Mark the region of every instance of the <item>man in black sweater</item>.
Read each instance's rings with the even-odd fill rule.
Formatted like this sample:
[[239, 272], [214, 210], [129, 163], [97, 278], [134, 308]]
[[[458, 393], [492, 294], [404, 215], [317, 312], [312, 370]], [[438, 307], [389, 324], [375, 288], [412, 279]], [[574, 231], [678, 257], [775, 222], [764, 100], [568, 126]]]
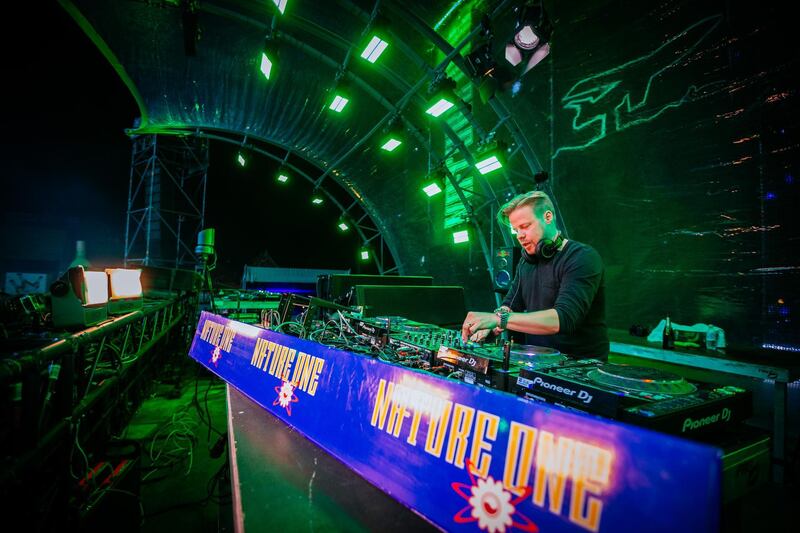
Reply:
[[526, 343], [554, 348], [573, 357], [607, 359], [609, 350], [608, 332], [605, 322], [604, 271], [602, 260], [593, 248], [580, 242], [564, 239], [557, 228], [553, 204], [545, 192], [536, 191], [516, 196], [504, 205], [498, 215], [502, 223], [510, 223], [523, 250], [516, 274], [502, 306], [491, 313], [470, 311], [462, 326], [462, 339], [483, 340], [491, 330], [496, 334], [505, 329], [526, 333]]

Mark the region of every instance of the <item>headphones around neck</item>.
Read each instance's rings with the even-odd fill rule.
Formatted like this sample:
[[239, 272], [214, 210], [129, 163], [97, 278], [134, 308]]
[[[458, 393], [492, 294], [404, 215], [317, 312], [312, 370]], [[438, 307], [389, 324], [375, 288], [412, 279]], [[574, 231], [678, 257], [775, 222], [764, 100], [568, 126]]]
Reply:
[[554, 239], [542, 238], [537, 244], [533, 254], [529, 254], [524, 248], [521, 250], [523, 259], [529, 263], [537, 263], [541, 261], [546, 261], [550, 259], [558, 252], [559, 248], [563, 245], [564, 241], [562, 234], [559, 231]]

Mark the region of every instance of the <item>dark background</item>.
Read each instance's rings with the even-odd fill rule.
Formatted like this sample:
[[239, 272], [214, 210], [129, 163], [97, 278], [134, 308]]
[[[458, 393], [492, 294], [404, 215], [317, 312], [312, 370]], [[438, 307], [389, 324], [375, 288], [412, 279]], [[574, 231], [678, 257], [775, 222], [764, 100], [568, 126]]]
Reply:
[[[2, 35], [7, 61], [3, 92], [5, 109], [0, 118], [3, 195], [0, 222], [0, 272], [47, 272], [51, 281], [75, 258], [75, 241], [84, 239], [88, 258], [94, 267], [121, 265], [124, 254], [126, 215], [132, 144], [125, 132], [139, 115], [136, 103], [114, 70], [66, 11], [55, 2], [17, 7], [19, 20], [29, 21], [21, 35]], [[274, 180], [276, 163], [254, 152], [243, 169], [235, 162], [237, 147], [211, 140], [205, 227], [215, 227], [219, 259], [216, 276], [223, 285], [238, 285], [244, 264], [285, 267], [347, 269], [369, 272], [375, 269], [356, 260], [360, 242], [353, 232], [344, 234], [335, 227], [340, 212], [330, 204], [311, 206], [312, 185], [298, 176], [285, 185]]]

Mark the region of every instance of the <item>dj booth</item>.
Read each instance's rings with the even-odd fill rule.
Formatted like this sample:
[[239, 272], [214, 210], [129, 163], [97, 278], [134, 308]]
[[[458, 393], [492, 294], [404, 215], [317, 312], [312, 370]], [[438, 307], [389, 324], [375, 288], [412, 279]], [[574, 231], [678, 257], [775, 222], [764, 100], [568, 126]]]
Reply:
[[343, 315], [301, 338], [203, 312], [189, 355], [229, 383], [229, 432], [237, 530], [283, 527], [396, 530], [414, 528], [504, 531], [639, 531], [712, 531], [719, 530], [722, 502], [738, 489], [729, 473], [746, 462], [750, 471], [767, 472], [770, 438], [760, 435], [743, 438], [739, 423], [751, 414], [751, 394], [738, 386], [695, 383], [660, 369], [649, 373], [636, 366], [575, 360], [534, 347], [477, 346], [461, 343], [456, 332], [395, 317], [388, 320]]

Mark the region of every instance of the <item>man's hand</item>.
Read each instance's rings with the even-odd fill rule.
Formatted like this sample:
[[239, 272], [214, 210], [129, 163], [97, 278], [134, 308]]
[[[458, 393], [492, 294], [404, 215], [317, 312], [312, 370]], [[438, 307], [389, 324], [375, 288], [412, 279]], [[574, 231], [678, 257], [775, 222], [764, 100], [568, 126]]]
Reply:
[[484, 341], [488, 336], [490, 332], [490, 330], [482, 330], [475, 333], [469, 337], [469, 340], [473, 342], [480, 343]]
[[485, 338], [489, 331], [499, 327], [499, 317], [492, 313], [470, 311], [467, 316], [462, 326], [462, 341], [466, 342], [469, 339], [474, 335], [485, 330], [487, 333], [482, 335], [481, 339]]

